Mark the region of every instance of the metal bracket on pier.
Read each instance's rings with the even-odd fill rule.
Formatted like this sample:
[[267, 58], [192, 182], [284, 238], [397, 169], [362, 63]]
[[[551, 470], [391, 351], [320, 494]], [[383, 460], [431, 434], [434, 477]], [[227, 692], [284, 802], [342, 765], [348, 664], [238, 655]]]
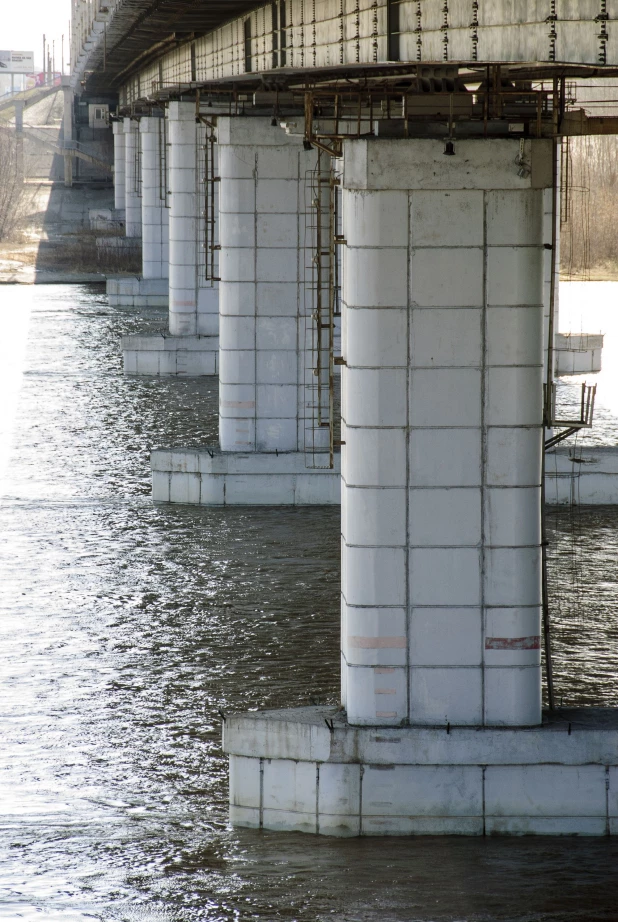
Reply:
[[583, 383], [581, 387], [580, 413], [579, 418], [567, 419], [556, 418], [556, 387], [555, 383], [551, 385], [550, 418], [545, 422], [546, 428], [551, 429], [559, 428], [563, 430], [553, 435], [544, 442], [545, 451], [549, 450], [562, 441], [583, 429], [592, 429], [597, 385], [590, 385]]

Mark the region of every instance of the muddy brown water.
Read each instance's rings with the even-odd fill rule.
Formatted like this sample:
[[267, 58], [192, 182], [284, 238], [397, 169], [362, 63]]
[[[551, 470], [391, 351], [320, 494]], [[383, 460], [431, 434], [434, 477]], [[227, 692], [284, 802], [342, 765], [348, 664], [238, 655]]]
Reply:
[[[100, 288], [58, 286], [4, 287], [0, 291], [5, 340], [0, 379], [4, 395], [0, 428], [5, 448], [0, 510], [0, 919], [48, 922], [217, 922], [225, 920], [380, 922], [504, 920], [568, 922], [618, 919], [618, 841], [603, 839], [442, 839], [334, 840], [232, 829], [227, 825], [227, 770], [220, 746], [220, 710], [336, 701], [338, 684], [339, 511], [335, 509], [201, 509], [155, 505], [150, 500], [148, 453], [152, 446], [216, 440], [216, 381], [122, 377], [118, 335], [163, 322], [161, 313], [109, 308]], [[550, 518], [557, 687], [565, 704], [618, 704], [618, 508], [552, 511]]]

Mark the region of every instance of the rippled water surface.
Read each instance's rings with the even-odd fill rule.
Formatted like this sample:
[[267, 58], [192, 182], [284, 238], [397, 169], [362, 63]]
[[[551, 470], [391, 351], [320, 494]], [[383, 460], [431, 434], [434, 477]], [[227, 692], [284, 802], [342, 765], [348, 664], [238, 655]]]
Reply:
[[[220, 745], [220, 710], [336, 700], [338, 681], [339, 512], [335, 509], [206, 509], [154, 506], [150, 500], [148, 453], [151, 446], [216, 439], [216, 381], [122, 377], [117, 337], [161, 320], [160, 315], [109, 308], [100, 289], [43, 287], [0, 289], [3, 335], [1, 364], [0, 487], [0, 919], [116, 922], [242, 920], [397, 922], [460, 920], [618, 920], [618, 843], [610, 840], [518, 840], [446, 839], [334, 840], [229, 829], [227, 822], [227, 776]], [[618, 513], [617, 509], [552, 513], [552, 583], [556, 624], [557, 686], [564, 703], [618, 703]]]

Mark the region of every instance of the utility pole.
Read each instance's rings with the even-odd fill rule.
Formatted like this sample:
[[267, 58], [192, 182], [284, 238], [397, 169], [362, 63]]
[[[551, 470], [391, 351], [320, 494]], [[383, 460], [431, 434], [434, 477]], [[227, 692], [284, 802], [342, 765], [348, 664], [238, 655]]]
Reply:
[[46, 84], [47, 80], [46, 79], [46, 36], [47, 35], [43, 34], [43, 50], [42, 69], [44, 76], [44, 83]]

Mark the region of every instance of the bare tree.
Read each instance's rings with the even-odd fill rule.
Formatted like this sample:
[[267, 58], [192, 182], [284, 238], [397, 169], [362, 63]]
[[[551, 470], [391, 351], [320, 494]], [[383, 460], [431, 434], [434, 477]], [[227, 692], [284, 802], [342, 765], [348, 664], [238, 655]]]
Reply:
[[561, 260], [563, 274], [588, 279], [592, 273], [597, 277], [605, 275], [614, 276], [618, 270], [618, 139], [611, 136], [572, 138], [563, 145], [561, 212], [562, 223], [561, 234]]
[[15, 228], [20, 216], [20, 203], [23, 193], [23, 178], [19, 160], [17, 143], [14, 130], [10, 128], [0, 128], [0, 241], [6, 240]]

